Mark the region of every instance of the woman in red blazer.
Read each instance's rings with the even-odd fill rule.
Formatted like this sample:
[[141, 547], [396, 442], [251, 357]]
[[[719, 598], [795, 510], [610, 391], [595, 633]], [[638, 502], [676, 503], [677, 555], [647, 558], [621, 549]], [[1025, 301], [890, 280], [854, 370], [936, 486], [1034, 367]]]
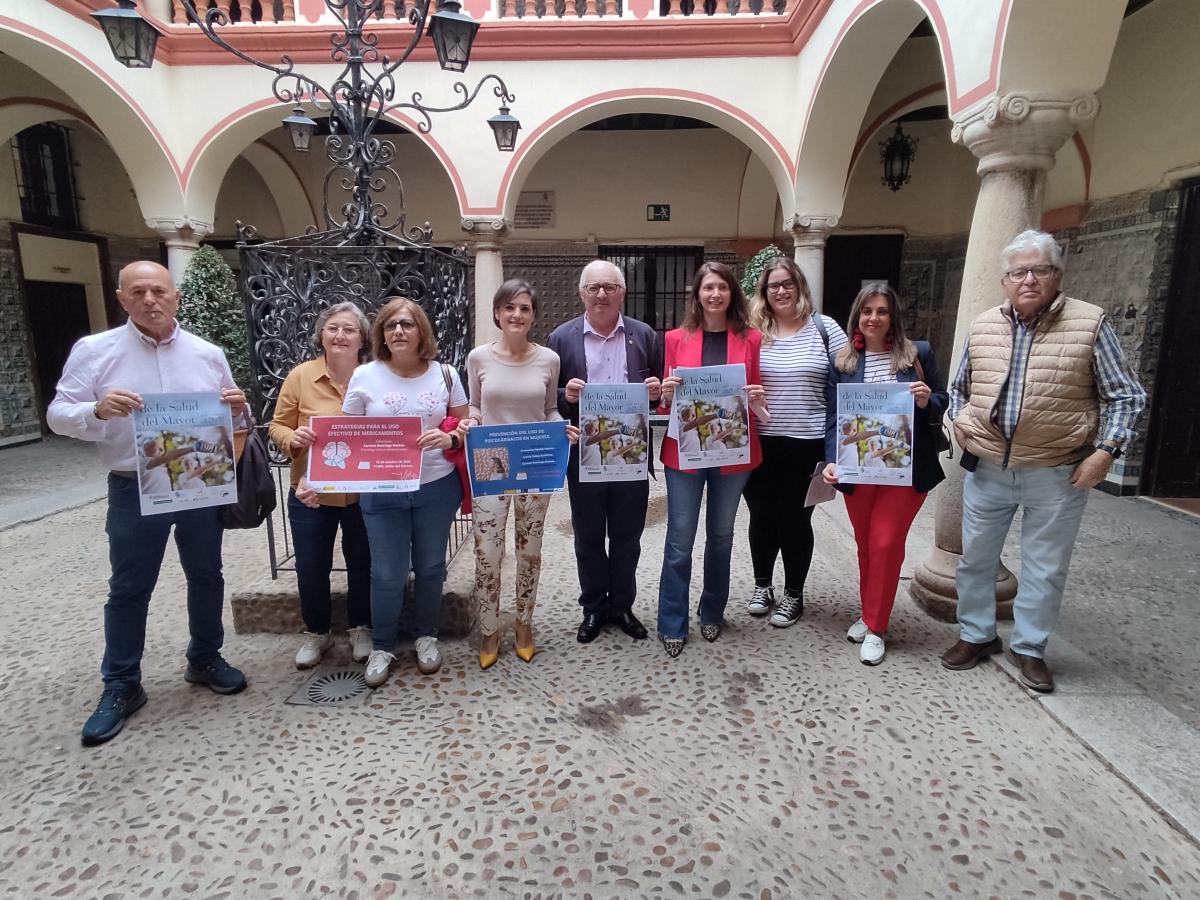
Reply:
[[[730, 268], [722, 263], [710, 262], [700, 265], [689, 294], [683, 326], [665, 334], [665, 368], [660, 409], [667, 412], [682, 381], [674, 372], [677, 368], [741, 363], [746, 367], [749, 440], [750, 460], [749, 464], [692, 470], [680, 469], [679, 442], [673, 437], [664, 438], [660, 458], [664, 466], [668, 497], [667, 531], [660, 584], [658, 632], [668, 656], [678, 657], [687, 639], [692, 556], [702, 498], [708, 487], [703, 586], [699, 606], [702, 637], [711, 642], [719, 637], [728, 598], [734, 522], [743, 490], [751, 470], [760, 463], [761, 453], [753, 407], [763, 411], [765, 392], [759, 382], [760, 333], [749, 326], [748, 304]], [[683, 441], [700, 441], [699, 425], [707, 425], [690, 410], [680, 427], [689, 431]], [[711, 441], [722, 432], [705, 429]]]

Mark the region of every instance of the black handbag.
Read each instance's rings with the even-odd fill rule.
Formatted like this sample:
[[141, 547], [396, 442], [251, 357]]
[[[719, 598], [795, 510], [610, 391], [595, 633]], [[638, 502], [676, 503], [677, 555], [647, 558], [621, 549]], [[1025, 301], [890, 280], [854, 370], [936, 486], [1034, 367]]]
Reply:
[[[935, 419], [923, 416], [927, 437], [931, 440], [936, 452], [939, 454], [948, 452], [953, 459], [952, 444], [941, 414]], [[919, 381], [927, 384], [922, 366], [919, 358], [914, 358], [914, 365]]]
[[221, 510], [222, 526], [227, 529], [256, 529], [275, 510], [278, 500], [275, 481], [272, 474], [269, 454], [265, 440], [254, 425], [247, 409], [243, 409], [243, 422], [248, 431], [243, 449], [235, 467], [237, 499], [234, 503], [223, 506]]

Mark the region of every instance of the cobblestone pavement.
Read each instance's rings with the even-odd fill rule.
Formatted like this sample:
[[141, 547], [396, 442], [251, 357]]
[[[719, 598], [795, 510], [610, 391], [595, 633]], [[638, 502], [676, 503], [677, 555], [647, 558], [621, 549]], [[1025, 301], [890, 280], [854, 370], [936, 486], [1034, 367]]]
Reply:
[[[924, 618], [906, 598], [900, 599], [884, 665], [863, 667], [843, 632], [855, 617], [853, 548], [839, 528], [822, 528], [803, 621], [791, 630], [777, 630], [747, 616], [740, 601], [751, 583], [743, 538], [738, 541], [729, 628], [714, 645], [693, 636], [679, 660], [669, 660], [654, 640], [636, 644], [613, 629], [589, 646], [575, 644], [575, 582], [566, 499], [552, 503], [536, 629], [540, 652], [530, 665], [515, 658], [509, 637], [498, 665], [480, 673], [468, 642], [447, 643], [443, 671], [423, 677], [406, 649], [390, 682], [357, 707], [321, 709], [283, 703], [304, 678], [292, 668], [293, 636], [229, 634], [226, 655], [247, 670], [252, 685], [238, 697], [219, 697], [183, 682], [183, 581], [172, 550], [153, 604], [143, 673], [150, 701], [116, 740], [98, 749], [81, 749], [77, 732], [96, 700], [106, 559], [101, 502], [0, 532], [6, 601], [0, 609], [6, 650], [0, 692], [6, 727], [0, 740], [0, 897], [147, 897], [685, 897], [790, 898], [813, 897], [1193, 897], [1200, 894], [1200, 850], [996, 667], [949, 673], [935, 663], [956, 629]], [[231, 589], [267, 565], [263, 534], [229, 533], [225, 561]], [[636, 610], [652, 625], [664, 501], [657, 487], [640, 573], [647, 589]], [[334, 662], [349, 661], [340, 644]]]

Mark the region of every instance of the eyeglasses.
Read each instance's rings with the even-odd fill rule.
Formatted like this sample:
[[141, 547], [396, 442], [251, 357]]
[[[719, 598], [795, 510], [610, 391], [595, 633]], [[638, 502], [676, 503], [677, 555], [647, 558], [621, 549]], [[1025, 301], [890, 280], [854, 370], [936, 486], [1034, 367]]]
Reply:
[[594, 283], [584, 285], [583, 290], [589, 296], [594, 297], [599, 295], [602, 291], [608, 294], [614, 294], [619, 291], [624, 289], [624, 286], [614, 283]]
[[1047, 279], [1059, 270], [1055, 266], [1046, 264], [1029, 267], [1025, 267], [1006, 271], [1003, 277], [1011, 283], [1020, 283], [1024, 281], [1030, 273], [1038, 281], [1042, 281]]
[[384, 332], [393, 332], [399, 330], [407, 332], [414, 331], [417, 327], [416, 321], [405, 319], [397, 319], [384, 324], [383, 329]]
[[349, 336], [359, 332], [358, 326], [348, 325], [327, 325], [322, 328], [324, 334], [332, 336], [345, 335]]
[[767, 283], [765, 287], [768, 294], [773, 294], [788, 291], [790, 292], [796, 288], [796, 284], [795, 280], [790, 278], [783, 281], [772, 283]]

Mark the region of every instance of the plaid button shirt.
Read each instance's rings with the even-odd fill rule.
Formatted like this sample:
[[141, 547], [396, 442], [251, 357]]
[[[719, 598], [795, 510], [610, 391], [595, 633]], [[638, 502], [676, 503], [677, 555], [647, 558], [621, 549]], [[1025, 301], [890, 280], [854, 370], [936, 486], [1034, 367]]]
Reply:
[[[1115, 333], [1105, 318], [1101, 323], [1093, 349], [1093, 377], [1099, 399], [1104, 405], [1101, 438], [1124, 448], [1134, 435], [1134, 425], [1145, 405], [1146, 393], [1128, 367]], [[1013, 315], [1013, 345], [1008, 377], [1000, 391], [993, 422], [1007, 440], [1011, 440], [1017, 426], [1023, 398], [1026, 371], [1033, 341], [1040, 316], [1027, 326]], [[969, 340], [950, 389], [949, 417], [955, 419], [970, 396]]]

